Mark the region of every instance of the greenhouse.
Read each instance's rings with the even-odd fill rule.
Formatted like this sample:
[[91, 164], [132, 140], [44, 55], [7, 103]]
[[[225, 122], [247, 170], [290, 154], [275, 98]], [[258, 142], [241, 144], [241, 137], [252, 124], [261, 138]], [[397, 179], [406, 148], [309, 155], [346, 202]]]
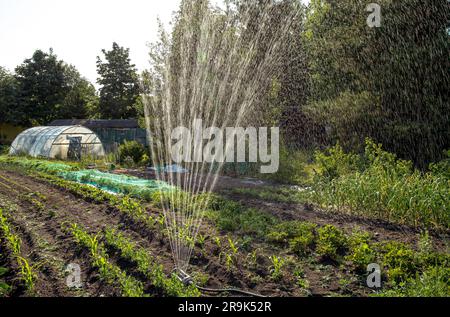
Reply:
[[57, 159], [79, 160], [84, 157], [90, 157], [95, 158], [104, 156], [105, 152], [102, 143], [96, 134], [87, 128], [80, 126], [52, 126], [48, 127], [36, 127], [28, 129], [17, 136], [11, 146], [10, 155], [28, 155], [34, 157], [43, 157]]

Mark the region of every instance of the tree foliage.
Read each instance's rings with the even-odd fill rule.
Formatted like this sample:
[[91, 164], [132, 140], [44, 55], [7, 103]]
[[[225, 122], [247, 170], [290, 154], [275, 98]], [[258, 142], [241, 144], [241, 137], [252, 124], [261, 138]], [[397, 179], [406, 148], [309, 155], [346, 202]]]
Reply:
[[348, 148], [361, 149], [365, 137], [370, 137], [384, 144], [388, 150], [397, 153], [403, 158], [412, 159], [419, 167], [440, 157], [444, 148], [449, 148], [449, 109], [448, 96], [444, 93], [449, 85], [449, 61], [448, 56], [449, 40], [447, 31], [449, 7], [445, 1], [420, 0], [408, 1], [404, 0], [398, 1], [384, 0], [378, 2], [382, 9], [381, 28], [370, 28], [367, 24], [366, 0], [313, 0], [310, 6], [303, 36], [309, 58], [311, 93], [307, 109], [309, 114], [318, 122], [325, 123], [331, 130], [332, 140], [338, 140]]
[[56, 55], [53, 54], [52, 49], [48, 54], [38, 49], [30, 59], [26, 59], [23, 64], [17, 67], [15, 71], [19, 89], [18, 103], [15, 112], [14, 121], [26, 125], [42, 125], [58, 118], [58, 111], [61, 107], [68, 90], [64, 72], [65, 66], [63, 62], [57, 59]]
[[134, 106], [139, 94], [138, 76], [136, 72], [135, 65], [130, 63], [129, 50], [119, 46], [117, 43], [113, 43], [112, 50], [109, 51], [103, 50], [104, 60], [97, 56], [97, 68], [99, 76], [97, 83], [101, 85], [100, 92], [99, 112], [104, 119], [124, 119], [137, 116], [137, 112]]
[[37, 49], [31, 58], [27, 59], [15, 69], [15, 74], [11, 74], [0, 68], [0, 109], [1, 121], [24, 126], [44, 125], [56, 119], [68, 119], [85, 118], [91, 115], [96, 103], [97, 98], [94, 86], [81, 76], [74, 66], [67, 64], [61, 60], [51, 51], [47, 53]]

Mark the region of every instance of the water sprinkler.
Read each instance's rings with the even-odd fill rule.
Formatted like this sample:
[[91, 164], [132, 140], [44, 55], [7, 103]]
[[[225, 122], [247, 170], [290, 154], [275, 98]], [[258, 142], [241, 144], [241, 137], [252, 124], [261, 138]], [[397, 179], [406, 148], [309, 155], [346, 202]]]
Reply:
[[194, 282], [191, 276], [184, 271], [184, 270], [177, 268], [174, 269], [175, 274], [180, 281], [185, 285], [188, 286], [193, 284]]

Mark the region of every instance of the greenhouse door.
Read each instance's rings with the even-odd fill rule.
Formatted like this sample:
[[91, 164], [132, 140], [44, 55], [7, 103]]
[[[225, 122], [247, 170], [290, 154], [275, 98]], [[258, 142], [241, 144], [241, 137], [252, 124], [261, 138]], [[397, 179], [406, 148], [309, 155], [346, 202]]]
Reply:
[[69, 137], [68, 135], [67, 139], [69, 140], [69, 147], [67, 156], [69, 160], [80, 161], [81, 159], [81, 153], [82, 145], [81, 147], [82, 137]]

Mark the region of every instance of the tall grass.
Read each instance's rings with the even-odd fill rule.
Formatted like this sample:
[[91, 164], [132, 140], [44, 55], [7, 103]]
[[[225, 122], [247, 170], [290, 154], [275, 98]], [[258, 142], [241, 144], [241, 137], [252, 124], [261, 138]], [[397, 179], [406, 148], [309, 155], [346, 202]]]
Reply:
[[450, 228], [450, 181], [444, 173], [422, 172], [413, 168], [411, 162], [400, 160], [393, 154], [383, 151], [381, 146], [367, 139], [365, 154], [359, 158], [352, 154], [345, 154], [338, 144], [333, 150], [326, 153], [316, 153], [316, 160], [321, 167], [321, 172], [317, 174], [310, 196], [311, 200], [325, 208], [355, 215], [371, 217], [419, 227], [436, 228]]

